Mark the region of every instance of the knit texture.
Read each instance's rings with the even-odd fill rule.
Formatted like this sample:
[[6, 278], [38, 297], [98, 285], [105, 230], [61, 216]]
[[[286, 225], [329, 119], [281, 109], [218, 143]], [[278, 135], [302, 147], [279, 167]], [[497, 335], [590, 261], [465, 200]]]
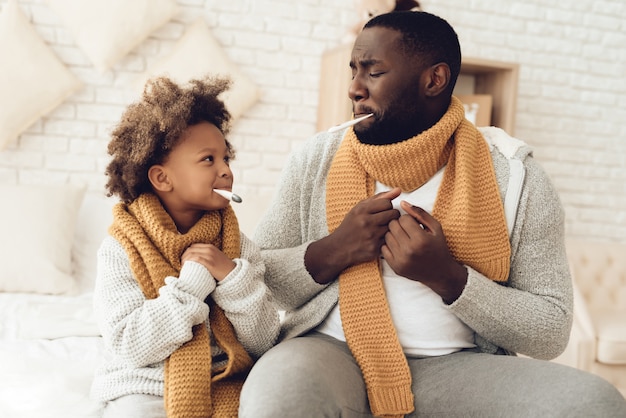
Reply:
[[[158, 289], [165, 284], [165, 278], [169, 276], [177, 277], [181, 268], [180, 259], [185, 249], [193, 243], [210, 243], [218, 247], [231, 258], [239, 258], [240, 246], [240, 235], [236, 217], [230, 205], [223, 210], [207, 212], [186, 234], [179, 234], [173, 221], [154, 194], [143, 194], [130, 205], [118, 204], [113, 209], [114, 220], [109, 233], [121, 243], [128, 255], [134, 275], [147, 299], [155, 299], [158, 295]], [[228, 356], [228, 364], [212, 376], [212, 360], [209, 333], [204, 323], [194, 326], [192, 339], [180, 347], [166, 360], [164, 402], [168, 417], [182, 418], [205, 417], [237, 417], [240, 390], [243, 383], [243, 378], [252, 365], [252, 360], [237, 339], [233, 328], [221, 308], [208, 298], [210, 309], [210, 326], [216, 342]]]
[[[409, 192], [422, 186], [440, 169], [446, 164], [444, 175], [434, 206], [433, 215], [441, 223], [452, 255], [459, 261], [470, 266], [495, 281], [507, 281], [511, 253], [505, 217], [489, 149], [480, 132], [465, 118], [463, 105], [456, 97], [452, 97], [450, 106], [438, 123], [428, 130], [410, 139], [390, 145], [370, 145], [359, 142], [352, 128], [348, 129], [329, 170], [326, 186], [326, 207], [328, 228], [331, 233], [338, 227], [349, 210], [361, 200], [373, 194], [376, 181]], [[383, 286], [378, 261], [372, 261], [347, 268], [339, 277], [339, 294], [340, 312], [346, 340], [363, 373], [368, 392], [370, 406], [374, 415], [399, 416], [413, 411], [413, 395], [411, 389], [411, 375], [391, 318]]]

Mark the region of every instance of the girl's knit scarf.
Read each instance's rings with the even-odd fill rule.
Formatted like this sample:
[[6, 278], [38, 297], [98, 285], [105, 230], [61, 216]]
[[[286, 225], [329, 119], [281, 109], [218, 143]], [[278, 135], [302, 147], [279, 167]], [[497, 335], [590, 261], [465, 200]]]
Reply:
[[[502, 282], [507, 281], [510, 259], [510, 246], [503, 207], [488, 146], [479, 131], [465, 119], [463, 104], [453, 96], [448, 110], [436, 125], [413, 138], [389, 145], [370, 145], [359, 142], [352, 128], [348, 130], [333, 160], [326, 183], [326, 204], [328, 228], [331, 233], [337, 228], [351, 208], [361, 200], [374, 194], [375, 180], [391, 187], [399, 187], [406, 193], [423, 186], [441, 167], [446, 166], [432, 214], [442, 225], [451, 254], [460, 262], [470, 266], [495, 281]], [[347, 342], [363, 373], [372, 412], [378, 416], [401, 416], [414, 410], [410, 371], [392, 322], [382, 282], [378, 260], [348, 267], [339, 277], [339, 293], [340, 313]]]
[[[181, 255], [187, 247], [194, 243], [212, 243], [233, 259], [240, 256], [240, 234], [237, 219], [230, 205], [223, 210], [207, 212], [186, 234], [179, 234], [173, 221], [154, 194], [145, 193], [129, 205], [119, 204], [113, 208], [114, 221], [108, 232], [121, 243], [128, 255], [132, 271], [147, 299], [155, 299], [167, 276], [178, 277], [181, 267]], [[170, 355], [165, 364], [165, 384], [164, 399], [167, 416], [179, 418], [230, 417], [237, 416], [240, 392], [244, 377], [252, 366], [252, 360], [237, 339], [233, 328], [222, 309], [207, 297], [210, 308], [209, 321], [213, 338], [228, 356], [228, 363], [219, 370], [212, 371], [212, 361], [210, 335], [204, 322], [193, 327], [193, 337]]]

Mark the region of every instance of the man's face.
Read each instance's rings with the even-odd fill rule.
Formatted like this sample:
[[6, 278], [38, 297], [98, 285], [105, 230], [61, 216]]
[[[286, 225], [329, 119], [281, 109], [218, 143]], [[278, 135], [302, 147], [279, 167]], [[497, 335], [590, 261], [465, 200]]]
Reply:
[[358, 117], [370, 113], [375, 115], [355, 125], [354, 130], [358, 139], [364, 143], [381, 145], [403, 141], [425, 130], [421, 116], [424, 105], [421, 76], [426, 68], [417, 57], [408, 57], [400, 48], [401, 33], [395, 30], [379, 27], [372, 27], [362, 31], [356, 39], [352, 54], [350, 65], [352, 69], [352, 82], [349, 89], [349, 96], [352, 100], [354, 116]]

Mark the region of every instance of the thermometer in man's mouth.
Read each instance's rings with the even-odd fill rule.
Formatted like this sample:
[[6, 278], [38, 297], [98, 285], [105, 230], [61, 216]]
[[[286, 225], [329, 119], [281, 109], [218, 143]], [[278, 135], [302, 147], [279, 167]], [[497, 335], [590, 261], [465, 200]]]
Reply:
[[347, 121], [339, 125], [334, 126], [328, 129], [328, 132], [331, 133], [341, 130], [354, 125], [374, 115], [370, 113], [361, 117]]

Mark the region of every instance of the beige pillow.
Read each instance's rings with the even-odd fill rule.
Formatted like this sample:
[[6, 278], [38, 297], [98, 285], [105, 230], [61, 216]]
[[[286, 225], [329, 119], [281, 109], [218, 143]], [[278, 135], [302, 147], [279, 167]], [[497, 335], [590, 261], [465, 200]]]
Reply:
[[71, 252], [77, 216], [84, 194], [84, 187], [66, 185], [60, 186], [0, 185], [0, 194], [2, 201], [0, 208], [0, 291], [54, 294], [74, 292], [76, 283], [72, 276]]
[[41, 117], [51, 111], [82, 86], [81, 82], [63, 65], [50, 48], [41, 38], [19, 7], [16, 0], [10, 0], [5, 4], [0, 16], [0, 55], [2, 62], [0, 69], [0, 151], [13, 141], [26, 129]]
[[69, 30], [78, 46], [100, 72], [106, 71], [149, 36], [152, 32], [172, 19], [178, 13], [178, 7], [175, 1], [170, 0], [48, 0], [49, 7], [59, 16], [64, 26]]
[[232, 86], [222, 97], [232, 117], [233, 121], [243, 114], [248, 108], [259, 99], [259, 88], [245, 75], [239, 69], [227, 56], [203, 20], [199, 19], [187, 29], [170, 54], [157, 63], [138, 79], [138, 89], [142, 90], [146, 81], [153, 76], [166, 75], [179, 83], [185, 83], [191, 79], [200, 78], [208, 74], [230, 77], [233, 82]]

